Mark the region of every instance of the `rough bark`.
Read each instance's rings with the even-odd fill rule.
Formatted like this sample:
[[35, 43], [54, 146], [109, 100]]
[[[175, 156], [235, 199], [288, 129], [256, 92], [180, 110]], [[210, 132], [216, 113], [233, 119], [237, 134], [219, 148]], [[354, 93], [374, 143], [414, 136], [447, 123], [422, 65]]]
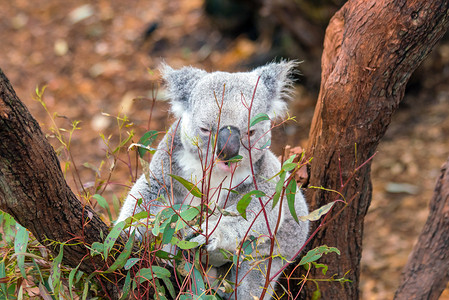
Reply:
[[410, 256], [407, 264], [404, 269], [399, 287], [395, 295], [395, 299], [438, 299], [448, 283], [449, 277], [449, 205], [449, 159], [441, 168], [441, 173], [436, 185], [430, 205], [430, 212], [426, 223]]
[[[101, 242], [100, 231], [106, 236], [108, 231], [108, 227], [89, 206], [82, 204], [76, 197], [66, 183], [57, 157], [53, 149], [46, 139], [39, 126], [27, 109], [18, 98], [9, 81], [0, 68], [0, 209], [12, 215], [21, 225], [30, 230], [40, 243], [57, 253], [59, 249], [58, 243], [69, 242], [70, 246], [64, 246], [63, 262], [67, 265], [75, 267], [80, 263], [80, 270], [89, 273], [106, 267], [100, 256], [92, 258], [88, 255], [89, 249], [84, 245], [90, 245], [94, 242]], [[114, 288], [104, 286], [108, 291]]]
[[[340, 190], [342, 185], [359, 165], [367, 161], [374, 153], [390, 122], [392, 115], [397, 108], [404, 94], [405, 86], [410, 76], [443, 35], [448, 26], [448, 14], [449, 2], [441, 0], [423, 1], [419, 0], [403, 1], [381, 0], [354, 0], [346, 3], [331, 20], [326, 32], [322, 60], [322, 78], [320, 92], [309, 136], [308, 155], [313, 158], [310, 170], [310, 186], [314, 186]], [[319, 282], [322, 299], [359, 299], [358, 289], [362, 248], [363, 222], [371, 200], [372, 189], [370, 177], [370, 161], [356, 173], [355, 177], [342, 189], [342, 193], [350, 203], [333, 221], [319, 231], [308, 247], [309, 249], [321, 245], [336, 246], [341, 252], [340, 256], [331, 255], [323, 256], [320, 262], [329, 265], [328, 275], [335, 274], [337, 279], [349, 271], [347, 277], [353, 282], [344, 284]], [[311, 209], [316, 209], [336, 199], [336, 194], [316, 189], [308, 189], [307, 194]], [[305, 298], [310, 298], [316, 287], [314, 283], [307, 282], [304, 289]], [[321, 270], [313, 269], [310, 278], [322, 278]], [[331, 213], [335, 215], [342, 206], [337, 204]], [[315, 230], [320, 223], [313, 222], [311, 232]]]

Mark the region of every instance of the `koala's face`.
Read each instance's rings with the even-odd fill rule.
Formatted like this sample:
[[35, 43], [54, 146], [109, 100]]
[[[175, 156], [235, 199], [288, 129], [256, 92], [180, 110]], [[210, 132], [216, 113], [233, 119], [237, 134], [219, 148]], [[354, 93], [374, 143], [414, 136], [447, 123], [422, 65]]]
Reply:
[[[271, 120], [264, 120], [250, 127], [250, 121], [257, 115], [261, 113], [267, 114], [271, 119], [285, 114], [286, 104], [283, 99], [292, 82], [287, 78], [295, 64], [294, 62], [282, 62], [277, 64], [273, 63], [247, 73], [232, 73], [218, 72], [210, 73], [189, 67], [178, 70], [165, 67], [163, 71], [172, 101], [172, 110], [177, 117], [181, 118], [180, 128], [181, 132], [181, 138], [185, 151], [189, 151], [194, 156], [203, 161], [203, 165], [207, 165], [211, 162], [215, 164], [221, 172], [232, 172], [234, 168], [250, 170], [250, 154], [253, 164], [259, 160], [267, 149], [271, 135]], [[239, 163], [229, 163], [228, 160], [239, 155], [243, 157]], [[205, 163], [206, 156], [209, 161]]]

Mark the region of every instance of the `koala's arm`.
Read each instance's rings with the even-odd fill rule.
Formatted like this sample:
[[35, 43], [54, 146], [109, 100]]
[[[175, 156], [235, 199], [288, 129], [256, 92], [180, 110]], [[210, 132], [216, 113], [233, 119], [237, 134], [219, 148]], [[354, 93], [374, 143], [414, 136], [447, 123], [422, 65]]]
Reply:
[[[136, 181], [129, 193], [121, 209], [117, 222], [122, 221], [129, 217], [138, 213], [148, 206], [150, 209], [150, 214], [155, 214], [159, 208], [162, 204], [160, 201], [156, 200], [159, 196], [157, 190], [159, 185], [155, 183], [154, 178], [151, 178], [152, 185], [157, 185], [150, 187], [150, 186], [144, 174], [142, 174], [140, 178]], [[141, 205], [138, 205], [138, 199], [142, 199]]]
[[[138, 213], [143, 210], [147, 210], [150, 214], [154, 215], [166, 205], [160, 201], [162, 196], [168, 201], [167, 193], [169, 195], [170, 187], [170, 180], [168, 174], [170, 174], [170, 155], [172, 155], [171, 150], [171, 134], [173, 127], [172, 127], [161, 141], [150, 163], [150, 174], [147, 174], [150, 179], [150, 182], [147, 181], [147, 177], [143, 173], [133, 186], [128, 195], [121, 209], [117, 222], [122, 221], [131, 216]], [[141, 205], [138, 205], [138, 199], [142, 199]]]

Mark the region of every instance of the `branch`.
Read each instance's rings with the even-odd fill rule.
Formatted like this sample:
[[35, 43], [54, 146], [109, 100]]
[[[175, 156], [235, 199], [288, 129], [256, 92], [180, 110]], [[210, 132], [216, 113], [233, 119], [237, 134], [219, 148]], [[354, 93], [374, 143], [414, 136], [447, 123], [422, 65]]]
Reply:
[[80, 264], [79, 270], [88, 273], [107, 267], [100, 256], [89, 257], [89, 249], [85, 246], [102, 240], [100, 233], [106, 236], [109, 228], [90, 207], [82, 204], [76, 197], [66, 183], [57, 157], [53, 149], [46, 139], [39, 126], [27, 109], [18, 98], [9, 81], [0, 68], [0, 209], [12, 215], [16, 221], [32, 232], [39, 242], [55, 253], [59, 250], [58, 243], [69, 242], [64, 248], [63, 262], [73, 268]]
[[448, 283], [449, 277], [449, 205], [449, 158], [441, 169], [441, 173], [436, 185], [430, 205], [430, 212], [426, 223], [403, 271], [401, 282], [397, 291], [394, 299], [438, 299]]

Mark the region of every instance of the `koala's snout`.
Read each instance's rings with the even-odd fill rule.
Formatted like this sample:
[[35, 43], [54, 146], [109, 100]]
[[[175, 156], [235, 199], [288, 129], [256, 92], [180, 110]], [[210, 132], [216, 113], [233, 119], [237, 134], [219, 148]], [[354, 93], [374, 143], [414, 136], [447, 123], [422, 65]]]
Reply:
[[233, 126], [224, 126], [218, 131], [217, 142], [217, 146], [216, 153], [219, 158], [223, 160], [226, 160], [236, 156], [239, 154], [240, 142], [240, 133], [239, 129]]

